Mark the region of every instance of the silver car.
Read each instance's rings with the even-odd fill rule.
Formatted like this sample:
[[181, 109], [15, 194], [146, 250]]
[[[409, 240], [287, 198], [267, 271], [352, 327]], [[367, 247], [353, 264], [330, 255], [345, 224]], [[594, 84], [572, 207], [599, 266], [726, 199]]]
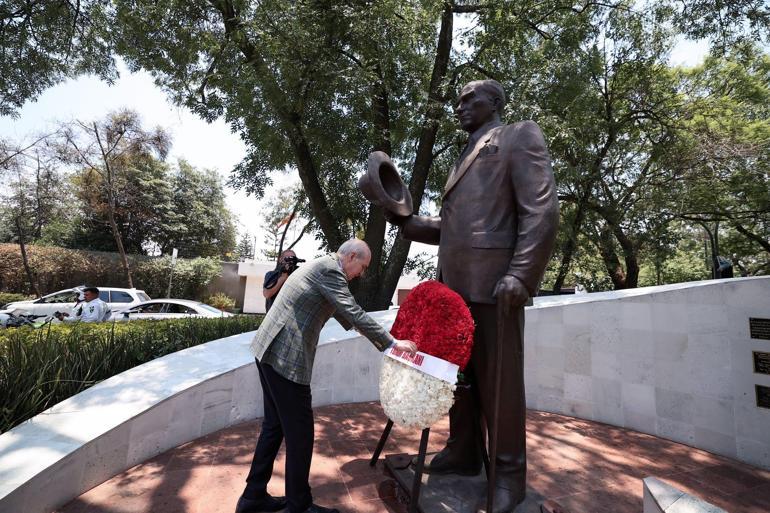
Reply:
[[189, 300], [173, 299], [157, 299], [148, 301], [117, 311], [113, 311], [112, 319], [117, 321], [126, 320], [149, 319], [170, 319], [200, 317], [212, 318], [215, 317], [229, 317], [233, 315], [201, 302]]

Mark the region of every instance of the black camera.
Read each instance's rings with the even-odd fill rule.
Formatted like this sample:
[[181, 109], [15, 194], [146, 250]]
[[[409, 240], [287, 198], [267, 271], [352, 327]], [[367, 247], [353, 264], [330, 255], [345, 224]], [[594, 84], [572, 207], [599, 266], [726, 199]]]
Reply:
[[291, 257], [286, 257], [284, 260], [284, 265], [292, 268], [296, 268], [299, 263], [302, 263], [307, 261], [305, 259], [301, 259], [295, 256], [289, 256]]

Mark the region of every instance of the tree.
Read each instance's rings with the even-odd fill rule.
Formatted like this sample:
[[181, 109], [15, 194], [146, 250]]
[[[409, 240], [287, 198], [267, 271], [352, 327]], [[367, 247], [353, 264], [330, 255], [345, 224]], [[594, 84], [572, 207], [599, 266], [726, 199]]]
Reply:
[[[690, 113], [674, 158], [668, 164], [679, 179], [669, 191], [675, 199], [672, 215], [702, 228], [709, 243], [711, 261], [716, 262], [719, 256], [733, 254], [747, 257], [758, 251], [765, 255], [749, 267], [745, 272], [759, 272], [770, 260], [770, 117], [770, 57], [751, 44], [739, 45], [725, 56], [711, 56], [700, 66], [685, 72], [685, 87]], [[720, 243], [720, 229], [726, 230], [731, 243], [723, 249]]]
[[263, 212], [262, 226], [265, 231], [265, 248], [262, 252], [264, 257], [269, 261], [276, 261], [283, 250], [292, 249], [312, 227], [312, 221], [306, 221], [302, 218], [307, 214], [307, 209], [302, 207], [306, 200], [298, 186], [278, 191], [268, 202]]
[[236, 261], [242, 261], [254, 259], [255, 255], [254, 249], [254, 245], [249, 234], [244, 234], [241, 238], [236, 247], [234, 252], [234, 256]]
[[117, 76], [109, 42], [105, 35], [106, 17], [110, 2], [106, 0], [81, 0], [74, 2], [67, 0], [7, 0], [0, 5], [0, 31], [2, 42], [0, 53], [0, 116], [15, 115], [20, 107], [28, 100], [33, 100], [46, 89], [73, 75], [83, 73], [93, 73], [106, 80], [112, 80]]
[[[437, 193], [458, 150], [458, 132], [448, 115], [460, 81], [479, 76], [478, 58], [487, 50], [483, 45], [471, 45], [467, 51], [456, 42], [453, 28], [456, 17], [474, 13], [482, 20], [479, 31], [489, 28], [502, 38], [501, 26], [514, 27], [513, 32], [541, 37], [542, 25], [573, 22], [598, 5], [591, 1], [580, 7], [564, 1], [546, 5], [533, 1], [515, 5], [471, 4], [440, 1], [416, 2], [387, 1], [359, 4], [273, 0], [252, 4], [227, 0], [188, 4], [169, 1], [123, 0], [116, 2], [116, 45], [131, 67], [152, 70], [159, 85], [175, 100], [210, 120], [222, 115], [250, 146], [247, 158], [235, 169], [233, 183], [259, 195], [270, 182], [270, 174], [292, 166], [297, 169], [320, 241], [330, 250], [352, 235], [360, 234], [372, 248], [372, 266], [355, 293], [359, 302], [369, 309], [387, 307], [405, 263], [411, 243], [388, 232], [381, 209], [365, 203], [355, 187], [357, 170], [362, 170], [369, 150], [384, 150], [400, 164], [415, 205], [420, 205], [429, 185]], [[469, 36], [460, 34], [460, 43], [470, 41]]]
[[[157, 246], [157, 240], [162, 239], [171, 227], [170, 216], [174, 208], [171, 184], [172, 180], [168, 165], [151, 155], [137, 155], [126, 159], [119, 176], [113, 181], [114, 219], [126, 253], [142, 254]], [[68, 245], [73, 248], [117, 252], [117, 246], [110, 222], [108, 189], [103, 175], [87, 167], [77, 171], [72, 178], [76, 197], [79, 201], [77, 208], [77, 220]]]
[[198, 170], [184, 160], [180, 160], [171, 178], [171, 208], [159, 213], [164, 227], [152, 236], [164, 253], [170, 253], [173, 248], [178, 248], [180, 255], [184, 257], [224, 257], [235, 249], [236, 230], [232, 215], [227, 206], [221, 179], [214, 170]]
[[133, 283], [122, 235], [117, 223], [118, 192], [127, 182], [126, 177], [134, 162], [154, 157], [165, 158], [170, 145], [169, 135], [159, 127], [152, 131], [146, 131], [141, 126], [141, 122], [137, 113], [128, 110], [110, 114], [105, 120], [86, 123], [78, 121], [73, 125], [64, 128], [61, 145], [63, 158], [68, 162], [85, 168], [86, 174], [95, 179], [106, 200], [105, 204], [93, 204], [94, 208], [102, 209], [109, 222], [110, 229], [120, 256], [128, 287], [133, 288]]
[[51, 222], [59, 205], [57, 192], [54, 188], [58, 181], [58, 175], [43, 145], [49, 136], [43, 136], [31, 144], [24, 146], [11, 144], [0, 140], [0, 176], [7, 187], [1, 198], [0, 211], [0, 219], [6, 227], [7, 232], [2, 238], [6, 241], [13, 241], [19, 244], [22, 262], [31, 289], [39, 298], [40, 290], [36, 276], [30, 265], [27, 252], [27, 244], [41, 237], [43, 227]]

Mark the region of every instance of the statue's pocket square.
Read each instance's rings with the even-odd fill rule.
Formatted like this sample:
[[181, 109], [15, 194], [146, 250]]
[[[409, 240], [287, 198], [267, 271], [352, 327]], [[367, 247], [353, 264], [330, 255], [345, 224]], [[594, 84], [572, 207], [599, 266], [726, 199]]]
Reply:
[[484, 145], [480, 150], [478, 155], [481, 157], [496, 155], [498, 151], [498, 146], [494, 145]]

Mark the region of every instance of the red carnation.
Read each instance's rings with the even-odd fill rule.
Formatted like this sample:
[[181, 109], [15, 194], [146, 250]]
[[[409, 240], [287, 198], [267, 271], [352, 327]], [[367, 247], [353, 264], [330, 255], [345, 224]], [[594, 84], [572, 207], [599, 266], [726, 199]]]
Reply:
[[474, 324], [470, 311], [461, 296], [443, 284], [435, 281], [428, 281], [420, 284], [411, 291], [400, 308], [390, 333], [397, 339], [408, 339], [414, 341], [420, 351], [456, 364], [463, 370], [469, 361], [473, 342]]

